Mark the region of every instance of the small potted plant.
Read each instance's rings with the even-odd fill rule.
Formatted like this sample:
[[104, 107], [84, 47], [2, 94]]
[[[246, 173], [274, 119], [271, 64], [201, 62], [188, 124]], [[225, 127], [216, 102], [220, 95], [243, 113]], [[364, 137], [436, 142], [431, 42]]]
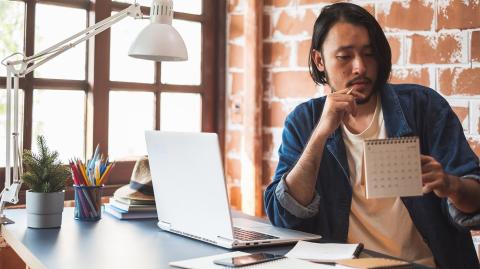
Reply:
[[26, 193], [27, 226], [33, 228], [53, 228], [61, 226], [63, 208], [64, 206], [65, 189], [66, 181], [69, 176], [69, 171], [67, 167], [62, 165], [58, 158], [58, 152], [49, 150], [43, 136], [37, 136], [38, 154], [33, 153], [29, 150], [25, 150], [23, 156], [23, 161], [25, 169], [23, 176], [23, 181], [29, 188]]

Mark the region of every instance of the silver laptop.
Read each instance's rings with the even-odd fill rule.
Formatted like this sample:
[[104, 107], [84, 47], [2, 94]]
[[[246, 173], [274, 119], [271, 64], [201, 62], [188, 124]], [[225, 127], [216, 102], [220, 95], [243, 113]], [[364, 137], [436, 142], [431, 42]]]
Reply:
[[322, 236], [277, 227], [264, 223], [242, 218], [232, 218], [229, 206], [226, 186], [217, 135], [213, 133], [187, 133], [152, 131], [146, 131], [145, 135], [155, 197], [156, 206], [159, 220], [158, 225], [161, 229], [227, 248], [236, 248], [277, 244], [306, 240], [318, 239]]

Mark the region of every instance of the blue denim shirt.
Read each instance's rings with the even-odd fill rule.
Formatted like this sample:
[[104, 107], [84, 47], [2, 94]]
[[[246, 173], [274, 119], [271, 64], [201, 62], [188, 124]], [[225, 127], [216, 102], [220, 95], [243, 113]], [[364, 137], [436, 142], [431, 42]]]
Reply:
[[[325, 239], [337, 242], [345, 242], [347, 237], [352, 196], [346, 153], [340, 127], [327, 138], [317, 178], [315, 199], [305, 208], [289, 195], [283, 178], [297, 162], [312, 133], [320, 118], [326, 100], [325, 96], [301, 104], [287, 116], [282, 137], [282, 143], [279, 149], [279, 162], [272, 182], [265, 191], [264, 203], [267, 215], [274, 225], [322, 235]], [[422, 154], [431, 156], [441, 163], [445, 172], [456, 176], [480, 179], [479, 160], [470, 148], [464, 135], [462, 126], [446, 100], [433, 90], [419, 85], [407, 84], [395, 85], [387, 84], [380, 91], [385, 126], [388, 137], [419, 136]], [[441, 268], [480, 268], [468, 228], [479, 226], [469, 226], [475, 215], [461, 213], [448, 203], [447, 199], [438, 197], [432, 192], [422, 196], [401, 198], [407, 209], [415, 226], [433, 253], [436, 263]]]

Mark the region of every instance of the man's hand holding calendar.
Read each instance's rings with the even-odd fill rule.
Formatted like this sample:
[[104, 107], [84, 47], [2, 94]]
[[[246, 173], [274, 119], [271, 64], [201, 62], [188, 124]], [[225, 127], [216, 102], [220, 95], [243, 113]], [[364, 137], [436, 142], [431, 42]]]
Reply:
[[478, 199], [478, 184], [480, 184], [478, 180], [466, 178], [460, 179], [459, 177], [445, 173], [441, 164], [437, 160], [430, 156], [425, 155], [421, 155], [421, 163], [423, 191], [424, 194], [428, 193], [432, 191], [440, 198], [447, 197], [454, 205], [458, 209], [466, 213], [475, 213], [480, 207], [480, 199]]

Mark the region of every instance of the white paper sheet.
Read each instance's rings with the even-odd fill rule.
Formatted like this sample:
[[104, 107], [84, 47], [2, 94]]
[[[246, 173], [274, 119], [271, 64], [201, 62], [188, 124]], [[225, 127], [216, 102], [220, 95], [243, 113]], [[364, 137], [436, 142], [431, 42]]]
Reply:
[[332, 262], [336, 260], [344, 259], [348, 259], [355, 258], [355, 253], [360, 244], [344, 244], [322, 243], [316, 243], [304, 241], [299, 241], [292, 250], [289, 251], [285, 256], [292, 258], [307, 260], [315, 262]]

